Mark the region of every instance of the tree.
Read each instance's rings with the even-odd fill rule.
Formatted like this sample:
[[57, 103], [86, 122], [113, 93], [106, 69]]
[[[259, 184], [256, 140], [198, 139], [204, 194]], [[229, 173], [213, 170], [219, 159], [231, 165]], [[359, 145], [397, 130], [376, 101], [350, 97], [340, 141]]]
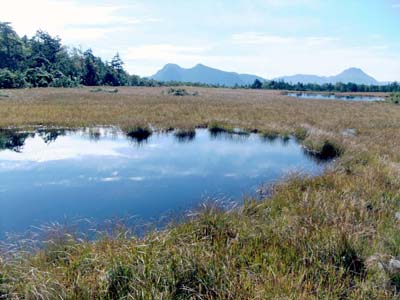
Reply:
[[82, 80], [84, 85], [91, 86], [95, 86], [99, 84], [99, 79], [97, 67], [95, 63], [95, 58], [93, 54], [91, 49], [90, 49], [85, 52], [84, 53], [84, 71]]
[[251, 88], [254, 89], [261, 89], [263, 84], [262, 83], [259, 79], [255, 79], [254, 83], [251, 85]]
[[60, 51], [62, 51], [62, 46], [60, 37], [52, 37], [46, 32], [39, 30], [36, 34], [30, 41], [31, 51], [32, 49], [31, 58], [31, 67], [45, 67], [47, 71], [51, 71], [54, 65], [57, 61], [57, 56]]
[[[115, 85], [126, 85], [129, 83], [128, 80], [128, 75], [123, 68], [124, 63], [120, 57], [119, 53], [117, 53], [113, 58], [111, 62], [111, 68], [113, 69], [115, 77], [114, 79], [116, 84], [112, 84]], [[110, 80], [112, 75], [109, 72], [108, 74]]]
[[0, 68], [7, 68], [14, 71], [18, 69], [20, 65], [24, 58], [24, 53], [23, 44], [21, 40], [11, 26], [9, 22], [0, 22]]

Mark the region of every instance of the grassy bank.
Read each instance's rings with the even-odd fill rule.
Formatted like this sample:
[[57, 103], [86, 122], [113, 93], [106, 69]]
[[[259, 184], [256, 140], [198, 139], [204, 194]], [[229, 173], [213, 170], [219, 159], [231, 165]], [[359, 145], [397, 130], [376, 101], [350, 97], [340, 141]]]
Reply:
[[182, 128], [182, 136], [188, 136], [194, 127], [207, 125], [212, 128], [229, 132], [238, 127], [270, 136], [293, 134], [313, 151], [340, 155], [333, 168], [317, 178], [292, 177], [270, 188], [271, 198], [260, 201], [249, 199], [243, 207], [226, 212], [212, 206], [204, 208], [183, 223], [140, 239], [122, 234], [92, 242], [78, 240], [69, 234], [54, 240], [46, 248], [32, 254], [16, 251], [4, 253], [0, 256], [0, 295], [8, 299], [399, 299], [400, 275], [390, 264], [400, 253], [400, 220], [395, 216], [400, 209], [400, 106], [383, 103], [360, 103], [333, 101], [296, 100], [273, 92], [195, 88], [199, 91], [197, 96], [167, 96], [161, 88], [143, 89], [122, 89], [116, 94], [90, 93], [89, 89], [7, 91], [10, 97], [0, 102], [0, 126], [25, 126], [35, 124], [55, 125], [72, 127], [105, 124], [119, 125], [125, 128], [146, 128], [150, 125], [163, 129]]

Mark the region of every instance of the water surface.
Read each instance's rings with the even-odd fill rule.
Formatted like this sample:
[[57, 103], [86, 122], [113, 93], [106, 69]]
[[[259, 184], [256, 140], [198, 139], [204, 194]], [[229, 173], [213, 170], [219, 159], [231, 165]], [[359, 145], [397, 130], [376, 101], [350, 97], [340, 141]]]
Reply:
[[323, 170], [324, 165], [319, 163], [305, 153], [299, 144], [292, 139], [286, 141], [279, 139], [267, 140], [253, 134], [249, 135], [211, 134], [206, 130], [202, 129], [188, 135], [176, 134], [154, 134], [141, 143], [128, 137], [116, 128], [71, 131], [42, 129], [33, 133], [18, 133], [0, 130], [0, 236], [7, 232], [21, 232], [30, 227], [52, 222], [65, 222], [77, 218], [89, 218], [99, 222], [116, 217], [135, 216], [143, 220], [156, 220], [170, 213], [185, 211], [210, 198], [222, 198], [240, 202], [244, 195], [253, 195], [260, 185], [273, 182], [294, 171], [310, 174], [317, 174]]
[[354, 101], [360, 101], [369, 102], [380, 101], [384, 101], [383, 97], [372, 96], [352, 95], [339, 95], [333, 94], [311, 93], [298, 93], [292, 92], [294, 93], [290, 93], [286, 94], [290, 97], [293, 97], [301, 99], [312, 99], [329, 100], [333, 100]]

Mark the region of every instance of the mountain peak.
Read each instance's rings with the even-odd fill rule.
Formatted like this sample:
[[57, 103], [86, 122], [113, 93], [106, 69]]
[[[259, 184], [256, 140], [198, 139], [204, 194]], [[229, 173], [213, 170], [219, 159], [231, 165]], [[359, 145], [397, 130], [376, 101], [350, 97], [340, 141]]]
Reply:
[[180, 69], [180, 66], [176, 64], [170, 63], [166, 64], [163, 68], [164, 69]]
[[194, 68], [210, 68], [205, 65], [200, 63], [196, 65], [195, 64]]
[[340, 73], [341, 74], [351, 73], [352, 74], [366, 74], [362, 69], [354, 67], [350, 67], [352, 68], [349, 68]]
[[372, 85], [376, 85], [380, 83], [374, 78], [365, 73], [362, 69], [353, 67], [348, 69], [347, 69], [342, 72], [339, 74], [333, 77], [336, 81], [337, 82], [341, 82], [346, 83], [350, 82], [360, 84]]

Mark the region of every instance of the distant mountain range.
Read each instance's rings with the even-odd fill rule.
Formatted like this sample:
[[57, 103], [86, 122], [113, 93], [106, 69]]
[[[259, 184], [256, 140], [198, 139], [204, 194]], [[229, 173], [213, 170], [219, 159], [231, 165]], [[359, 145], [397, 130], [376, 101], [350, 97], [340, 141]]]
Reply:
[[[231, 87], [237, 85], [247, 85], [252, 84], [257, 78], [261, 81], [267, 81], [264, 78], [254, 75], [223, 71], [200, 64], [187, 69], [175, 64], [168, 64], [150, 78], [160, 81], [168, 82], [169, 81], [175, 81], [207, 84], [214, 85], [221, 85]], [[273, 80], [281, 80], [286, 82], [295, 84], [300, 82], [305, 84], [310, 83], [322, 84], [329, 83], [335, 84], [339, 82], [348, 83], [350, 82], [358, 84], [375, 85], [383, 84], [378, 81], [374, 78], [358, 68], [350, 68], [335, 76], [328, 76], [306, 75], [301, 74], [276, 78]]]
[[282, 80], [286, 82], [295, 84], [299, 82], [305, 84], [310, 83], [323, 84], [330, 83], [334, 84], [340, 82], [345, 83], [349, 83], [349, 82], [358, 84], [373, 85], [379, 85], [380, 83], [374, 78], [358, 68], [350, 68], [337, 75], [333, 76], [325, 76], [307, 75], [297, 74], [299, 75], [288, 76], [277, 78], [278, 80]]
[[237, 84], [238, 85], [246, 85], [251, 84], [257, 79], [264, 81], [264, 79], [258, 76], [246, 74], [240, 74], [233, 72], [228, 72], [208, 67], [204, 65], [200, 64], [188, 69], [182, 68], [175, 64], [168, 64], [154, 75], [150, 78], [160, 81], [175, 81], [197, 83], [201, 83], [213, 85], [233, 86]]

